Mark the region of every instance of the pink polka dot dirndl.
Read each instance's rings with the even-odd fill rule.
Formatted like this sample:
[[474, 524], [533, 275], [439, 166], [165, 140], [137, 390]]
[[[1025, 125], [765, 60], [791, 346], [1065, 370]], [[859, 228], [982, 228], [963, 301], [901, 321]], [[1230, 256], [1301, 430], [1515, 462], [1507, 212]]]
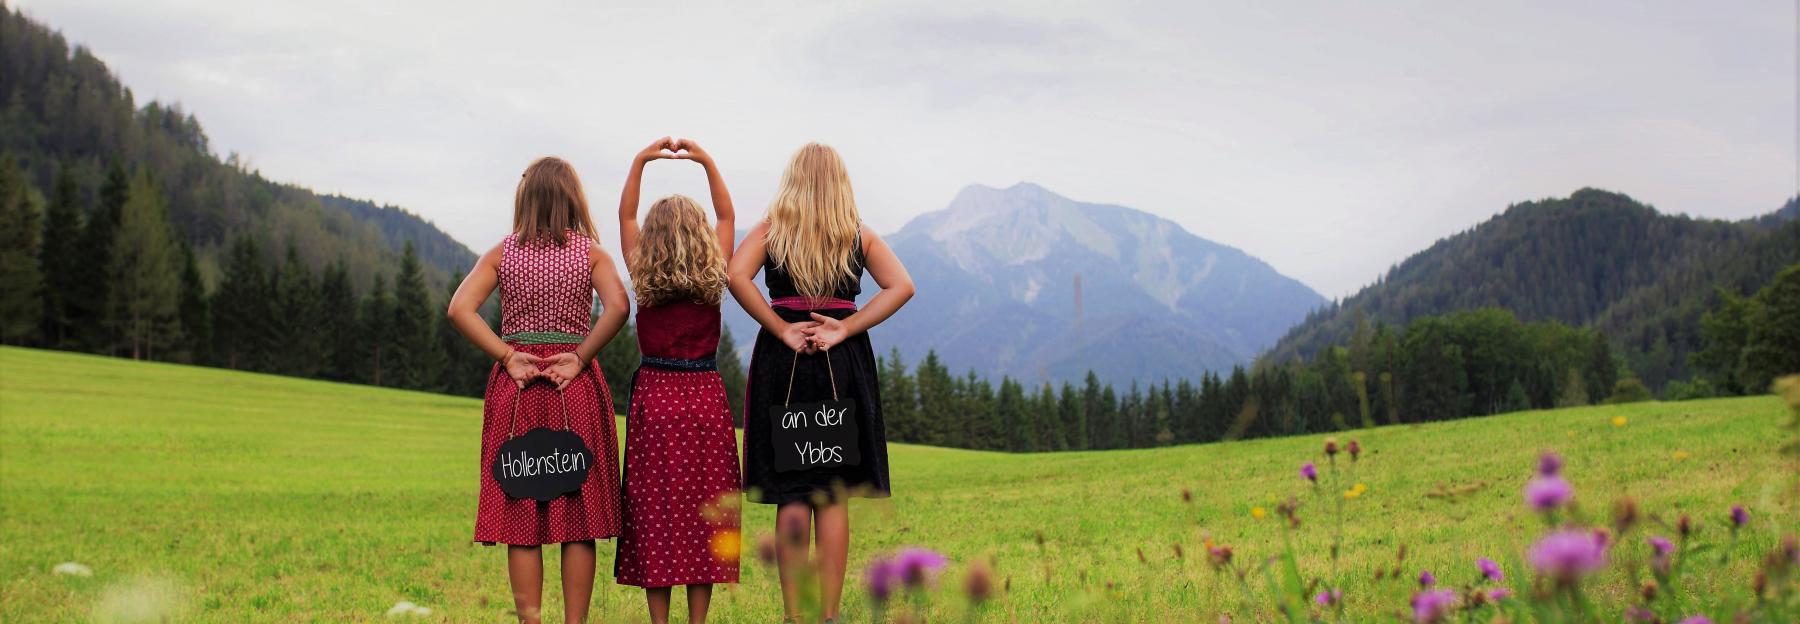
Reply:
[[622, 510], [623, 533], [617, 543], [615, 578], [621, 584], [650, 588], [739, 581], [739, 466], [732, 414], [715, 359], [720, 325], [718, 306], [683, 302], [638, 309], [639, 341], [644, 357], [634, 379], [626, 425], [627, 431]]
[[[474, 542], [528, 546], [613, 538], [620, 533], [618, 451], [612, 399], [597, 362], [590, 362], [562, 392], [543, 379], [519, 388], [498, 363], [491, 368], [486, 390], [479, 471], [480, 485]], [[549, 241], [527, 242], [510, 235], [502, 244], [503, 254], [498, 273], [502, 316], [502, 338], [516, 350], [542, 358], [573, 351], [591, 327], [593, 294], [589, 255], [591, 240], [569, 231], [562, 245]], [[507, 497], [490, 471], [500, 446], [515, 432], [524, 432], [539, 426], [573, 430], [592, 451], [594, 463], [580, 489], [547, 502]]]

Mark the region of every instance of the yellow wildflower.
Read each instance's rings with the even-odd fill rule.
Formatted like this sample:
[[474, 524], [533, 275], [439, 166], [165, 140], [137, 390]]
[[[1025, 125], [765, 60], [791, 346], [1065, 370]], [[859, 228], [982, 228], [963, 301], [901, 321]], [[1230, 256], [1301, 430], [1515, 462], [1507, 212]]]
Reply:
[[1251, 516], [1256, 519], [1262, 519], [1266, 517], [1267, 511], [1264, 507], [1255, 507], [1250, 510]]
[[715, 531], [711, 543], [711, 550], [714, 558], [722, 562], [736, 562], [740, 556], [741, 540], [739, 531], [735, 529], [725, 529]]
[[1624, 427], [1628, 422], [1627, 416], [1619, 415], [1611, 418], [1611, 424], [1615, 427]]

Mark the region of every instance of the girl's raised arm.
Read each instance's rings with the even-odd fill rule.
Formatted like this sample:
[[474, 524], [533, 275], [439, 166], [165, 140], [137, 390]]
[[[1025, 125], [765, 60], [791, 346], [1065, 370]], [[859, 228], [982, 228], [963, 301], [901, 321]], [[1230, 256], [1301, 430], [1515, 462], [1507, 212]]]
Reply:
[[649, 161], [674, 157], [675, 142], [669, 137], [665, 136], [646, 147], [635, 156], [621, 194], [619, 209], [621, 248], [621, 258], [628, 258], [635, 246], [639, 235], [637, 216], [643, 168]]
[[735, 213], [730, 195], [722, 176], [709, 153], [691, 139], [680, 139], [675, 142], [673, 148], [677, 151], [675, 158], [692, 160], [701, 164], [706, 171], [711, 198], [716, 218], [715, 230], [724, 260], [730, 261], [735, 243]]
[[846, 339], [880, 324], [900, 309], [914, 294], [915, 288], [908, 272], [897, 256], [876, 233], [865, 228], [861, 233], [866, 269], [881, 290], [861, 309], [841, 321], [813, 312], [812, 317], [819, 325], [807, 332], [811, 346], [822, 349], [832, 348]]
[[497, 287], [498, 271], [503, 252], [503, 244], [496, 246], [485, 253], [471, 269], [452, 296], [447, 309], [447, 319], [462, 334], [491, 358], [502, 363], [508, 374], [520, 386], [542, 374], [537, 365], [539, 358], [527, 353], [517, 352], [505, 343], [479, 314], [479, 308]]

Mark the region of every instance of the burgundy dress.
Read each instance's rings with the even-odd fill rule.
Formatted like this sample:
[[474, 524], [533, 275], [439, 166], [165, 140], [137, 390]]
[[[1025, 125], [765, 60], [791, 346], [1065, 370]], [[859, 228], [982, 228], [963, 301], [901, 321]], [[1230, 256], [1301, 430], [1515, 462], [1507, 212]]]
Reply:
[[[474, 541], [491, 544], [536, 545], [607, 538], [619, 535], [617, 444], [611, 397], [597, 362], [591, 362], [560, 394], [548, 379], [535, 381], [521, 391], [498, 363], [491, 370], [485, 396], [480, 472], [480, 491]], [[573, 351], [591, 329], [594, 299], [589, 254], [591, 240], [570, 231], [566, 244], [520, 242], [515, 234], [502, 241], [503, 254], [498, 274], [502, 320], [502, 338], [516, 350], [541, 357]], [[595, 461], [581, 489], [545, 503], [507, 497], [492, 476], [491, 468], [500, 445], [514, 432], [522, 433], [540, 425], [556, 429], [571, 427], [589, 447]], [[511, 409], [517, 396], [516, 424]]]
[[637, 333], [643, 361], [635, 376], [627, 419], [622, 533], [617, 546], [614, 573], [619, 584], [648, 587], [737, 582], [739, 574], [739, 468], [732, 416], [715, 360], [721, 325], [719, 306], [685, 302], [637, 309]]

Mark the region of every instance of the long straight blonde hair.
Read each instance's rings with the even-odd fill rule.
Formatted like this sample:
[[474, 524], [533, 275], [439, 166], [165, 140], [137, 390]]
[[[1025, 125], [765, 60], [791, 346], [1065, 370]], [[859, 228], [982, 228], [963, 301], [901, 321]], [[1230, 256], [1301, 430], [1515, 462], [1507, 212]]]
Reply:
[[693, 199], [680, 195], [672, 195], [656, 201], [646, 216], [636, 245], [626, 260], [639, 307], [651, 307], [684, 300], [711, 305], [718, 305], [727, 283], [720, 244], [703, 210]]
[[816, 142], [804, 145], [792, 157], [766, 217], [770, 225], [765, 239], [768, 256], [790, 276], [798, 294], [811, 298], [828, 298], [844, 280], [855, 280], [852, 258], [859, 236], [861, 224], [847, 170], [841, 158], [831, 147]]
[[531, 163], [522, 175], [516, 190], [513, 230], [521, 242], [536, 244], [552, 242], [559, 247], [565, 244], [569, 230], [591, 239], [596, 239], [595, 229], [589, 214], [587, 201], [577, 174], [568, 162], [553, 156], [544, 156]]

